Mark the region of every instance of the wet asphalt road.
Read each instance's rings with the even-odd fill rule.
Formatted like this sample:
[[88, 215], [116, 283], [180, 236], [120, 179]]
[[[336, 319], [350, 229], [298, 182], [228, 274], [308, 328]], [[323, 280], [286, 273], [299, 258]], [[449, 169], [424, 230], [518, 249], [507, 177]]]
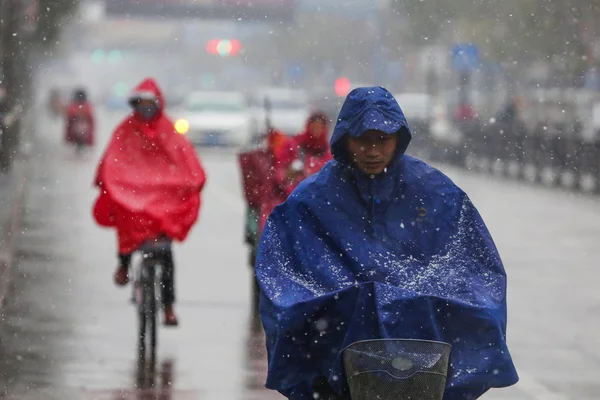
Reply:
[[[0, 399], [119, 399], [226, 400], [281, 399], [277, 394], [263, 390], [265, 371], [264, 339], [251, 314], [249, 272], [242, 231], [244, 210], [234, 152], [230, 150], [201, 150], [201, 157], [208, 174], [200, 221], [187, 242], [175, 248], [180, 329], [160, 329], [158, 359], [155, 373], [139, 371], [136, 354], [136, 320], [133, 307], [129, 302], [130, 290], [113, 287], [112, 275], [116, 262], [114, 233], [95, 226], [89, 212], [97, 191], [91, 185], [97, 161], [116, 117], [100, 115], [100, 145], [94, 152], [78, 157], [61, 145], [59, 123], [40, 118], [33, 156], [33, 176], [27, 195], [19, 252], [19, 262], [13, 274], [12, 293], [7, 301], [0, 326]], [[486, 220], [503, 257], [509, 276], [509, 345], [522, 380], [516, 387], [492, 392], [483, 399], [498, 400], [530, 400], [597, 399], [600, 392], [600, 292], [598, 288], [600, 249], [600, 200], [538, 188], [452, 169], [444, 170], [467, 191]]]

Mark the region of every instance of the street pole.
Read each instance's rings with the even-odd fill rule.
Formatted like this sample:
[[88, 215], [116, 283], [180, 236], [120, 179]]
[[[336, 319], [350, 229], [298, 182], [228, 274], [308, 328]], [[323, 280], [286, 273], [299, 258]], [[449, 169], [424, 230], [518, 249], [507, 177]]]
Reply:
[[0, 78], [6, 91], [4, 103], [0, 115], [0, 172], [8, 169], [10, 162], [10, 155], [9, 146], [10, 142], [9, 133], [5, 125], [4, 116], [5, 112], [9, 109], [10, 97], [8, 78], [10, 74], [10, 61], [8, 55], [10, 52], [10, 41], [8, 32], [11, 18], [11, 4], [12, 0], [0, 0], [0, 57], [1, 74]]
[[[6, 91], [6, 99], [5, 110], [11, 113], [18, 108], [20, 93], [20, 79], [19, 68], [22, 67], [19, 62], [23, 59], [19, 54], [19, 43], [21, 39], [19, 36], [19, 25], [20, 9], [17, 0], [1, 0], [0, 11], [1, 12], [0, 19], [1, 26], [0, 33], [0, 41], [2, 49], [3, 82], [5, 83]], [[12, 163], [15, 150], [18, 142], [19, 128], [19, 118], [9, 124], [5, 124], [0, 140], [0, 171], [5, 171], [9, 169]]]

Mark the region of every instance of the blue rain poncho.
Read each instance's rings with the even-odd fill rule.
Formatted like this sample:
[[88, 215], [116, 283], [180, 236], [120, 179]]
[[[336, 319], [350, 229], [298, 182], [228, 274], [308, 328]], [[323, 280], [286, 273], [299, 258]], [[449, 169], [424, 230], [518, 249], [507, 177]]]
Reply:
[[[331, 387], [345, 399], [349, 399], [340, 351], [355, 341], [378, 338], [408, 338], [440, 341], [452, 344], [451, 360], [444, 400], [475, 399], [492, 387], [504, 387], [517, 383], [518, 377], [506, 345], [506, 276], [499, 254], [481, 217], [465, 193], [444, 174], [421, 161], [404, 154], [412, 135], [400, 107], [388, 91], [379, 87], [352, 90], [343, 106], [330, 143], [334, 157], [319, 173], [303, 181], [287, 200], [272, 212], [261, 240], [256, 265], [256, 272], [261, 290], [260, 313], [266, 333], [269, 366], [266, 386], [294, 399], [312, 399], [311, 388], [314, 377], [327, 377]], [[345, 151], [345, 137], [358, 136], [372, 129], [399, 136], [397, 155], [385, 171], [377, 176], [366, 176], [353, 166]]]

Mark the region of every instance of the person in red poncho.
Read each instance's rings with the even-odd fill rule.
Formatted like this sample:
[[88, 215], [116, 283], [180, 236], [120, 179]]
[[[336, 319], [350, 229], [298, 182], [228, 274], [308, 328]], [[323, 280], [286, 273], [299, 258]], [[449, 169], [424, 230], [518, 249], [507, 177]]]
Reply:
[[307, 121], [306, 127], [305, 131], [296, 136], [296, 141], [300, 152], [305, 160], [317, 162], [322, 161], [318, 165], [316, 172], [328, 161], [332, 159], [329, 146], [329, 139], [328, 135], [329, 129], [329, 120], [326, 114], [318, 111], [311, 114]]
[[282, 152], [282, 148], [288, 144], [288, 139], [286, 135], [280, 131], [272, 128], [268, 130], [266, 137], [266, 145], [264, 149], [250, 151], [244, 154], [243, 161], [241, 161], [241, 167], [244, 179], [244, 191], [248, 204], [246, 219], [245, 241], [252, 247], [250, 258], [250, 263], [253, 267], [254, 259], [253, 254], [260, 238], [261, 222], [260, 215], [265, 203], [270, 201], [272, 197], [272, 183], [274, 172], [280, 162]]
[[273, 156], [272, 178], [268, 181], [265, 191], [267, 195], [260, 208], [259, 223], [259, 232], [261, 232], [271, 211], [278, 205], [285, 201], [300, 182], [320, 170], [332, 157], [329, 148], [328, 134], [329, 126], [329, 121], [326, 115], [320, 112], [313, 112], [308, 119], [305, 131], [293, 137], [282, 136], [276, 138], [277, 145], [272, 152]]
[[[134, 111], [116, 129], [98, 168], [95, 185], [100, 188], [101, 193], [94, 206], [94, 217], [100, 225], [115, 228], [118, 236], [120, 264], [114, 276], [116, 284], [122, 286], [128, 283], [128, 273], [132, 253], [146, 242], [164, 237], [180, 241], [184, 240], [197, 219], [201, 202], [200, 195], [205, 183], [206, 177], [195, 150], [185, 137], [176, 132], [174, 125], [164, 112], [164, 98], [156, 82], [149, 78], [138, 85], [129, 99]], [[178, 324], [173, 308], [175, 299], [174, 284], [174, 265], [172, 254], [169, 250], [163, 258], [162, 299], [165, 311], [165, 324], [173, 326]]]
[[279, 183], [282, 187], [288, 196], [301, 181], [319, 171], [332, 157], [329, 146], [329, 140], [328, 136], [329, 128], [329, 120], [324, 113], [316, 111], [310, 115], [307, 121], [305, 130], [294, 137], [288, 147], [288, 153], [283, 158], [281, 170], [287, 171], [285, 176], [288, 180], [281, 180], [281, 173]]
[[[267, 219], [274, 208], [285, 200], [302, 180], [315, 173], [332, 158], [329, 148], [328, 134], [329, 120], [325, 114], [320, 112], [315, 112], [308, 118], [305, 131], [294, 137], [290, 137], [275, 129], [269, 129], [266, 138], [266, 145], [264, 149], [244, 153], [240, 161], [247, 206], [245, 233], [245, 242], [250, 246], [249, 259], [249, 265], [254, 268], [258, 244]], [[254, 306], [258, 305], [258, 287], [254, 280]]]
[[95, 128], [94, 113], [92, 105], [88, 102], [87, 95], [84, 89], [76, 89], [71, 102], [65, 109], [66, 126], [65, 133], [65, 140], [67, 143], [74, 144], [81, 140], [84, 145], [93, 146], [95, 134]]
[[[249, 204], [246, 228], [246, 242], [253, 247], [257, 244], [265, 222], [273, 208], [284, 201], [294, 189], [302, 180], [315, 173], [332, 158], [329, 148], [328, 138], [329, 120], [325, 114], [320, 112], [314, 112], [307, 120], [305, 131], [294, 137], [290, 137], [275, 129], [270, 129], [266, 136], [266, 146], [265, 151], [259, 154], [254, 150], [254, 161], [250, 163], [250, 157], [246, 156], [246, 162], [255, 166], [242, 165], [243, 174], [246, 186], [253, 186], [244, 188]], [[252, 265], [254, 258], [252, 254], [250, 259]]]

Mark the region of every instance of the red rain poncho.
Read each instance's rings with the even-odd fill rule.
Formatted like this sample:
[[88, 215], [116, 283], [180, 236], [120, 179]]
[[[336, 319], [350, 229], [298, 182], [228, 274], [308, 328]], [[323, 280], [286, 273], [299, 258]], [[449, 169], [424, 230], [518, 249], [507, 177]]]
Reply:
[[[327, 137], [328, 127], [327, 120], [321, 113], [314, 113], [307, 121], [306, 130], [295, 137], [288, 137], [280, 142], [273, 154], [273, 164], [272, 177], [268, 182], [266, 201], [261, 203], [259, 213], [259, 228], [261, 232], [272, 210], [278, 205], [283, 203], [301, 181], [317, 172], [332, 158]], [[324, 124], [322, 132], [314, 132], [308, 127], [316, 119], [322, 120]], [[292, 173], [292, 163], [300, 159], [303, 163], [303, 169], [297, 173]]]
[[82, 104], [78, 103], [73, 103], [68, 106], [65, 111], [66, 116], [65, 139], [66, 143], [74, 143], [76, 139], [75, 124], [79, 123], [78, 119], [81, 118], [84, 122], [88, 124], [88, 130], [84, 142], [87, 146], [93, 146], [95, 137], [95, 128], [94, 113], [92, 105], [86, 102]]
[[[276, 186], [275, 190], [282, 193], [284, 197], [279, 203], [283, 202], [292, 192], [301, 181], [319, 171], [332, 157], [329, 147], [328, 139], [327, 135], [328, 131], [328, 125], [326, 117], [322, 113], [315, 112], [309, 118], [307, 122], [305, 131], [292, 138], [289, 138], [279, 146], [278, 150], [275, 154], [275, 161], [274, 182]], [[297, 174], [290, 174], [292, 163], [297, 160], [303, 161], [303, 170]], [[311, 129], [311, 124], [317, 121], [323, 122], [322, 130], [318, 131]]]
[[[296, 140], [299, 150], [312, 157], [325, 158], [328, 160], [332, 159], [329, 147], [328, 133], [329, 127], [328, 119], [326, 115], [320, 112], [314, 112], [307, 121], [306, 126], [304, 131], [296, 136]], [[322, 125], [319, 127], [312, 127], [311, 124], [320, 122]]]
[[277, 163], [277, 159], [276, 155], [281, 147], [286, 144], [288, 139], [282, 132], [275, 130], [271, 130], [267, 136], [267, 146], [262, 149], [257, 149], [244, 152], [239, 154], [238, 159], [242, 174], [242, 180], [245, 199], [250, 208], [259, 208], [261, 203], [268, 200], [270, 196], [271, 181], [273, 177], [274, 168]]
[[94, 208], [94, 217], [100, 225], [117, 228], [120, 254], [126, 254], [136, 250], [145, 240], [152, 239], [163, 233], [176, 240], [183, 241], [197, 219], [200, 206], [200, 193], [205, 183], [205, 174], [193, 147], [184, 136], [177, 134], [173, 124], [164, 113], [164, 98], [155, 81], [147, 78], [135, 89], [134, 94], [153, 94], [160, 103], [160, 112], [152, 119], [146, 122], [136, 114], [131, 114], [116, 128], [98, 169], [95, 184], [102, 190]]

